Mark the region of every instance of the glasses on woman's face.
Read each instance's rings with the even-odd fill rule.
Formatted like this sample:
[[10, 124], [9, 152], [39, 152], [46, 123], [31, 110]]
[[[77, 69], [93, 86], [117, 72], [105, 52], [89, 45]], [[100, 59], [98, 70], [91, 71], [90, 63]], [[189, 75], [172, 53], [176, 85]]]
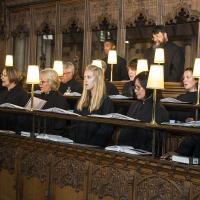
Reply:
[[7, 77], [7, 74], [5, 74], [1, 73], [1, 77]]
[[42, 85], [48, 82], [46, 81], [40, 81], [40, 85]]
[[138, 90], [137, 91], [141, 90], [142, 87], [140, 86], [135, 85], [134, 88], [134, 90]]

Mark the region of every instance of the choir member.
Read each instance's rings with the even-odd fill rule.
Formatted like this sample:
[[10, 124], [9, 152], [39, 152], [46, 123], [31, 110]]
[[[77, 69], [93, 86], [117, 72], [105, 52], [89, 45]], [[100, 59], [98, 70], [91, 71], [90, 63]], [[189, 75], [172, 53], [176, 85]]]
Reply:
[[[177, 95], [177, 99], [181, 101], [195, 104], [197, 99], [197, 89], [198, 79], [195, 79], [192, 74], [193, 74], [193, 69], [191, 68], [186, 68], [183, 75], [183, 85], [186, 91], [187, 92], [178, 96]], [[184, 111], [171, 111], [170, 114], [170, 118], [174, 120], [181, 121], [189, 121], [194, 120], [195, 112], [195, 110], [188, 110]]]
[[63, 65], [63, 76], [61, 77], [61, 81], [59, 89], [59, 90], [63, 95], [66, 92], [76, 92], [80, 93], [82, 92], [82, 88], [80, 83], [79, 82], [75, 80], [74, 75], [75, 71], [75, 67], [73, 63], [69, 62], [64, 62]]
[[[152, 90], [146, 88], [147, 84], [148, 74], [148, 72], [142, 72], [137, 75], [136, 76], [134, 80], [135, 90], [137, 101], [133, 102], [131, 105], [127, 114], [128, 116], [133, 118], [138, 119], [144, 122], [151, 122], [152, 118], [152, 109], [153, 105], [152, 94]], [[143, 149], [149, 151], [153, 150], [152, 149], [152, 130], [134, 127], [134, 128], [126, 127], [128, 128], [125, 128], [121, 129], [119, 140], [119, 144], [124, 145], [130, 145], [134, 147], [135, 148]], [[168, 113], [162, 105], [157, 100], [156, 111], [156, 122], [159, 123], [169, 120], [168, 115]], [[161, 134], [157, 132], [157, 139], [160, 140], [161, 138]]]
[[[50, 68], [46, 68], [40, 72], [40, 85], [41, 94], [38, 94], [37, 97], [47, 101], [43, 108], [44, 109], [55, 107], [67, 110], [68, 109], [68, 105], [66, 99], [58, 90], [60, 83], [60, 81], [58, 75], [54, 70]], [[66, 126], [65, 120], [51, 119], [47, 119], [46, 126], [47, 133], [52, 134], [63, 134], [65, 130], [65, 124]]]
[[124, 84], [122, 91], [122, 95], [129, 97], [131, 97], [135, 98], [135, 95], [133, 87], [134, 87], [133, 85], [133, 81], [136, 75], [137, 63], [137, 59], [133, 59], [129, 62], [128, 67], [128, 74], [130, 81]]
[[[75, 112], [81, 115], [88, 116], [86, 115], [97, 114], [102, 115], [112, 113], [113, 111], [113, 105], [111, 100], [106, 94], [106, 92], [103, 72], [102, 69], [94, 65], [88, 65], [85, 70], [84, 75], [83, 91]], [[75, 121], [75, 141], [78, 143], [102, 146], [102, 147], [106, 146], [111, 139], [113, 130], [112, 126], [100, 124], [99, 123], [89, 122]]]
[[[24, 107], [28, 101], [29, 100], [29, 96], [28, 94], [23, 88], [21, 83], [22, 77], [18, 71], [15, 67], [5, 67], [2, 72], [1, 76], [2, 86], [6, 88], [0, 92], [0, 104], [7, 103], [9, 103]], [[1, 121], [0, 125], [1, 129], [4, 129], [16, 131], [17, 129], [17, 116], [12, 115], [8, 114], [5, 115], [1, 114]]]
[[[128, 79], [128, 74], [126, 64], [126, 60], [118, 55], [117, 56], [117, 64], [114, 64], [113, 67], [113, 81], [129, 80]], [[106, 80], [110, 80], [111, 65], [107, 63], [108, 58], [108, 54], [110, 50], [114, 50], [116, 49], [116, 45], [114, 40], [110, 39], [106, 39], [104, 43], [104, 52], [106, 55], [106, 56], [103, 60], [106, 62], [108, 67], [107, 68], [105, 72], [105, 78]]]

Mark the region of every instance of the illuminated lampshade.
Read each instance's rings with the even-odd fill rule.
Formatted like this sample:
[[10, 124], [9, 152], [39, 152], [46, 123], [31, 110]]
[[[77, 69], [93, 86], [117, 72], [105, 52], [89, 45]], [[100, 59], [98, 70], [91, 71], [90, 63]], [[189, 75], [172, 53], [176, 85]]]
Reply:
[[137, 67], [136, 74], [138, 74], [144, 71], [148, 71], [148, 67], [147, 60], [145, 59], [138, 59], [137, 63]]
[[6, 55], [5, 66], [12, 67], [13, 67], [13, 56], [11, 55]]
[[195, 61], [193, 71], [193, 76], [197, 78], [200, 78], [200, 58], [196, 58]]
[[162, 64], [160, 63], [165, 63], [164, 53], [164, 49], [162, 48], [156, 48], [155, 52], [154, 63], [157, 63]]
[[147, 88], [154, 89], [164, 89], [164, 76], [163, 65], [151, 65], [149, 74], [147, 84]]
[[39, 79], [39, 66], [37, 65], [29, 65], [28, 67], [27, 76], [26, 83], [29, 84], [39, 84], [40, 80]]
[[58, 60], [55, 60], [54, 62], [53, 69], [57, 72], [58, 76], [63, 76], [63, 62]]
[[108, 64], [117, 64], [117, 54], [116, 50], [110, 50], [108, 54], [108, 62], [107, 60]]
[[97, 66], [97, 67], [102, 69], [102, 64], [101, 60], [93, 60], [91, 64], [92, 65]]

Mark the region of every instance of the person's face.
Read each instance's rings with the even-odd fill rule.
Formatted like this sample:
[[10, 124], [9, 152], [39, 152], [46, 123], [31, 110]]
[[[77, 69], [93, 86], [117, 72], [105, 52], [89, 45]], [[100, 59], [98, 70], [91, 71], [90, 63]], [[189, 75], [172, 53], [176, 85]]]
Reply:
[[64, 83], [66, 83], [72, 79], [73, 77], [73, 70], [69, 68], [65, 69], [63, 71], [63, 76], [61, 77], [61, 81]]
[[2, 85], [3, 86], [9, 88], [11, 84], [8, 77], [5, 69], [4, 69], [1, 75]]
[[108, 55], [109, 51], [114, 49], [116, 47], [110, 42], [105, 42], [104, 45], [104, 52], [107, 56]]
[[196, 88], [197, 80], [196, 81], [192, 75], [192, 71], [188, 70], [189, 71], [185, 71], [183, 75], [183, 84], [185, 89], [189, 91], [191, 91], [195, 89], [198, 89]]
[[154, 42], [157, 46], [162, 44], [166, 42], [167, 40], [167, 34], [166, 33], [162, 33], [160, 32], [156, 34], [153, 34], [153, 40]]
[[129, 78], [132, 82], [133, 81], [136, 75], [136, 70], [133, 70], [129, 68], [128, 71]]
[[47, 93], [51, 91], [51, 89], [44, 74], [40, 74], [40, 86], [39, 84], [41, 92], [42, 93]]
[[136, 96], [138, 100], [144, 100], [145, 98], [146, 93], [145, 90], [141, 85], [138, 79], [136, 79], [135, 84], [135, 89], [134, 89]]
[[94, 71], [88, 70], [86, 70], [84, 74], [84, 84], [86, 88], [86, 90], [92, 90], [94, 87], [95, 80], [95, 76], [93, 72]]

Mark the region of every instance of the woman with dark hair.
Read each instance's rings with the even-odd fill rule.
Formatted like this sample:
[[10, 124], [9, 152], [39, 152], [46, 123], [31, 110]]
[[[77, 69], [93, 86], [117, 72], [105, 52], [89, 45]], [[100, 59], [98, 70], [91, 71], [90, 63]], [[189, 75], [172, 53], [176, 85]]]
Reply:
[[[136, 76], [134, 80], [135, 89], [134, 90], [136, 95], [137, 101], [134, 101], [131, 105], [127, 114], [130, 117], [146, 122], [151, 122], [152, 118], [152, 114], [153, 100], [152, 95], [153, 91], [149, 89], [146, 88], [147, 84], [148, 76], [148, 72], [142, 72], [137, 75]], [[120, 133], [119, 142], [119, 144], [124, 145], [130, 145], [136, 148], [145, 149], [143, 150], [151, 151], [152, 149], [152, 130], [134, 127], [135, 128], [126, 127], [128, 128], [123, 128]], [[157, 100], [156, 111], [156, 122], [159, 123], [169, 120], [168, 115], [168, 113], [164, 107]], [[156, 135], [159, 136], [159, 134]]]
[[[7, 103], [9, 103], [24, 107], [28, 101], [29, 100], [29, 96], [27, 92], [25, 91], [21, 85], [21, 76], [17, 69], [13, 67], [5, 67], [2, 72], [1, 75], [2, 86], [6, 89], [0, 92], [0, 104]], [[17, 127], [17, 119], [15, 116], [7, 115], [1, 115], [1, 119], [0, 128], [3, 129], [12, 130], [16, 131]]]

